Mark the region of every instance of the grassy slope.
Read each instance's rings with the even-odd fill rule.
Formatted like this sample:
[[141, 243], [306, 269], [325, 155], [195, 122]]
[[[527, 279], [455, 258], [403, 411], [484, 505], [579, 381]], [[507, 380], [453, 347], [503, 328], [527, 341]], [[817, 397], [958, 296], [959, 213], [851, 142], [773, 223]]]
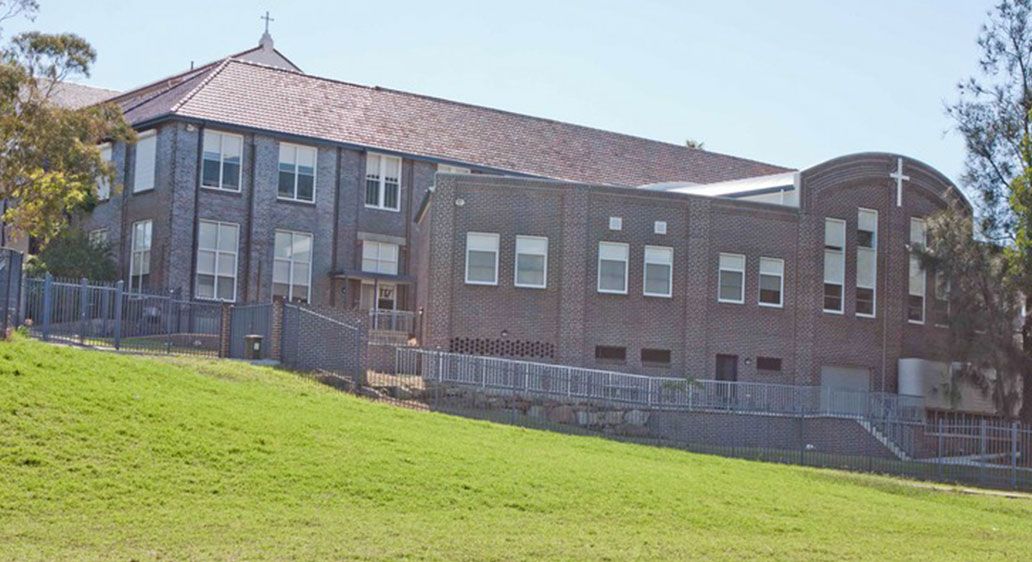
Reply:
[[366, 403], [286, 373], [234, 363], [186, 359], [156, 360], [56, 347], [21, 339], [0, 345], [0, 559], [60, 559], [450, 558], [683, 558], [687, 557], [872, 558], [1021, 558], [1032, 546], [1032, 502], [925, 491], [887, 479], [726, 459], [501, 426]]

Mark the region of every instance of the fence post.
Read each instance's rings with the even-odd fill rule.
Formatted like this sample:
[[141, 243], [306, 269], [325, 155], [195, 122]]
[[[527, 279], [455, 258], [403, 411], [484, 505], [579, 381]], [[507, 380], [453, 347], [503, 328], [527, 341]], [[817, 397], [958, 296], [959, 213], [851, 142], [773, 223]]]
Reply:
[[1018, 422], [1012, 422], [1011, 431], [1011, 480], [1012, 488], [1017, 489], [1017, 466], [1019, 426]]
[[120, 349], [121, 338], [122, 334], [122, 315], [123, 299], [124, 281], [118, 280], [115, 286], [114, 319], [114, 335], [113, 333], [114, 346], [116, 350]]
[[44, 289], [43, 300], [43, 314], [42, 321], [43, 325], [42, 330], [44, 341], [48, 341], [50, 336], [52, 308], [53, 304], [53, 277], [49, 272], [45, 274], [43, 289]]
[[979, 483], [984, 483], [984, 467], [986, 451], [986, 419], [981, 417], [980, 424], [980, 436], [979, 440], [980, 446], [980, 457], [978, 465], [979, 467]]
[[80, 345], [84, 345], [87, 327], [88, 305], [89, 295], [88, 280], [84, 277], [80, 278], [79, 301], [79, 309], [80, 324], [79, 335]]
[[943, 460], [945, 455], [944, 448], [944, 425], [943, 420], [941, 417], [938, 421], [938, 453], [936, 458], [939, 470], [940, 481], [944, 479], [944, 464]]

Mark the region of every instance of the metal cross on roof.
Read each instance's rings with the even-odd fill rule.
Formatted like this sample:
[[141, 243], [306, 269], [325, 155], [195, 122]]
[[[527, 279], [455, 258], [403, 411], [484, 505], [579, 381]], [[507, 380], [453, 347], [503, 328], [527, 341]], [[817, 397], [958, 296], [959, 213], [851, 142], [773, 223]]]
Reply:
[[275, 19], [270, 17], [270, 15], [268, 11], [266, 11], [264, 16], [263, 16], [259, 18], [265, 21], [265, 33], [267, 34], [269, 31], [269, 24], [271, 21], [275, 21]]
[[904, 181], [911, 180], [909, 176], [903, 174], [903, 159], [898, 157], [896, 172], [889, 174], [890, 178], [896, 179], [897, 195], [897, 206], [902, 207], [902, 182]]

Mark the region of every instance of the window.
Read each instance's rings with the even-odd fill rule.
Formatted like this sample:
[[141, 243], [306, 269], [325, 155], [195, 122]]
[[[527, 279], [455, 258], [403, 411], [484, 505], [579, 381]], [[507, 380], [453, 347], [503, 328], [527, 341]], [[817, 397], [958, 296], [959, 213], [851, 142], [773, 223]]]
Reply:
[[721, 253], [719, 257], [719, 268], [718, 279], [719, 283], [718, 296], [718, 302], [743, 304], [744, 300], [744, 276], [746, 259], [744, 255]]
[[201, 186], [232, 191], [240, 191], [241, 181], [243, 136], [209, 130], [205, 130], [203, 137], [203, 150]]
[[784, 260], [775, 258], [760, 257], [759, 280], [759, 304], [762, 306], [779, 307], [783, 307], [784, 269]]
[[363, 241], [362, 266], [362, 271], [369, 272], [393, 275], [397, 275], [398, 271], [399, 253], [399, 246], [396, 244], [372, 241]]
[[145, 220], [132, 223], [131, 238], [130, 269], [129, 286], [130, 292], [134, 290], [139, 291], [146, 287], [149, 281], [152, 235], [152, 220]]
[[[97, 181], [97, 197], [98, 201], [105, 201], [110, 199], [111, 193], [111, 182], [105, 177], [100, 177]], [[110, 143], [102, 143], [98, 148], [101, 160], [106, 163], [110, 163], [112, 159], [112, 148]]]
[[548, 239], [543, 237], [517, 236], [515, 252], [515, 286], [529, 288], [546, 288], [547, 282]]
[[198, 250], [196, 271], [195, 294], [196, 298], [228, 301], [234, 301], [236, 296], [239, 225], [231, 223], [200, 220], [198, 224]]
[[765, 357], [756, 357], [756, 367], [758, 371], [781, 372], [782, 368], [782, 358]]
[[483, 285], [497, 285], [498, 281], [497, 274], [498, 269], [499, 235], [491, 233], [477, 233], [471, 232], [467, 234], [466, 255], [466, 269], [465, 280], [466, 284]]
[[654, 234], [663, 235], [667, 234], [667, 223], [664, 221], [654, 221]]
[[595, 356], [596, 360], [604, 362], [626, 362], [626, 347], [606, 346], [596, 346], [595, 351]]
[[641, 364], [648, 366], [669, 366], [671, 362], [671, 351], [664, 349], [647, 349], [643, 348], [641, 351]]
[[598, 274], [597, 289], [599, 293], [627, 294], [629, 245], [622, 243], [600, 242], [598, 252]]
[[609, 229], [614, 231], [618, 231], [622, 230], [622, 217], [612, 216], [614, 217], [609, 217], [608, 223]]
[[644, 283], [643, 292], [644, 296], [667, 297], [672, 297], [672, 279], [673, 249], [668, 247], [646, 246], [644, 252]]
[[273, 279], [273, 295], [281, 297], [289, 301], [300, 302], [309, 302], [310, 298], [311, 261], [313, 241], [312, 234], [277, 230], [275, 233], [274, 248]]
[[824, 265], [824, 287], [823, 308], [824, 312], [843, 313], [843, 302], [845, 239], [845, 221], [840, 219], [825, 218]]
[[155, 179], [156, 139], [156, 131], [150, 130], [139, 135], [137, 143], [135, 147], [135, 159], [133, 189], [134, 193], [150, 190], [155, 187]]
[[310, 202], [314, 202], [315, 182], [315, 173], [317, 157], [317, 149], [313, 147], [297, 145], [286, 143], [280, 143], [279, 154], [278, 192], [277, 196], [281, 199]]
[[105, 228], [101, 228], [99, 229], [95, 229], [90, 231], [88, 235], [88, 239], [91, 245], [100, 245], [107, 244], [108, 240], [108, 230]]
[[437, 164], [437, 173], [468, 174], [472, 171], [468, 168], [444, 164]]
[[877, 233], [878, 215], [877, 211], [866, 209], [859, 209], [857, 238], [858, 242], [857, 255], [856, 300], [856, 316], [875, 317], [877, 268]]
[[397, 157], [368, 153], [366, 168], [366, 199], [364, 204], [368, 207], [396, 211], [400, 210], [400, 196], [401, 158]]
[[922, 266], [917, 251], [926, 244], [926, 226], [924, 220], [912, 217], [910, 224], [910, 243], [912, 250], [909, 259], [909, 287], [907, 317], [911, 323], [924, 324], [925, 316], [926, 273]]

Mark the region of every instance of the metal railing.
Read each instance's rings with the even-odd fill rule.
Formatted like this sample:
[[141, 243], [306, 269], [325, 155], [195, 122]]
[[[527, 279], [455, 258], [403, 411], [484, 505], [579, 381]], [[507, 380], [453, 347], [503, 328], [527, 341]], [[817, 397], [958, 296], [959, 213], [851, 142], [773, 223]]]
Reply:
[[381, 331], [398, 332], [407, 335], [415, 333], [415, 313], [410, 311], [391, 310], [379, 309], [369, 309], [369, 329], [373, 331]]
[[618, 372], [411, 348], [398, 348], [396, 352], [396, 375], [418, 375], [427, 381], [477, 387], [496, 392], [534, 395], [560, 399], [589, 401], [635, 406], [657, 410], [714, 411], [800, 416], [822, 416], [857, 419], [920, 422], [924, 421], [924, 406], [922, 397], [875, 392], [857, 392], [824, 387], [644, 376]]

